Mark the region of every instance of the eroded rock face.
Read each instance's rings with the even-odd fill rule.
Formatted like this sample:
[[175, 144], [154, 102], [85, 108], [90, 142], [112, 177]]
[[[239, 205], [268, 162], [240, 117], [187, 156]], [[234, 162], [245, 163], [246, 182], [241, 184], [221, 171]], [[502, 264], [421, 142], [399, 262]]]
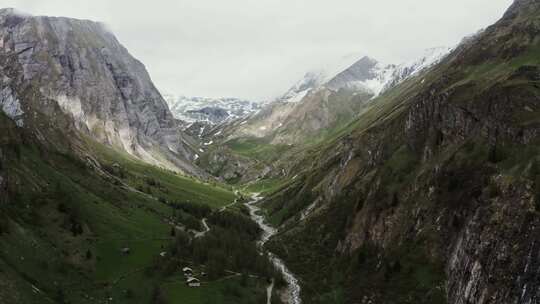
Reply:
[[[153, 84], [143, 64], [131, 56], [104, 25], [92, 21], [63, 18], [22, 15], [10, 9], [0, 10], [0, 54], [17, 60], [3, 66], [5, 70], [10, 69], [12, 74], [4, 77], [0, 99], [4, 112], [13, 117], [22, 125], [24, 120], [32, 120], [33, 115], [23, 113], [41, 112], [54, 117], [51, 102], [56, 103], [64, 114], [72, 119], [76, 129], [90, 135], [101, 142], [127, 152], [144, 160], [173, 169], [178, 169], [193, 173], [197, 171], [191, 164], [193, 154], [189, 138], [180, 132], [177, 124], [164, 100]], [[28, 94], [38, 102], [27, 101]]]
[[539, 270], [540, 266], [540, 248], [537, 241], [540, 236], [540, 229], [538, 217], [533, 215], [532, 210], [530, 193], [528, 184], [518, 185], [507, 185], [501, 178], [494, 181], [501, 189], [501, 195], [489, 205], [478, 209], [467, 220], [450, 253], [447, 266], [448, 280], [446, 285], [449, 303], [537, 303], [540, 295], [538, 289], [540, 282]]
[[[308, 265], [331, 265], [328, 275], [345, 273], [334, 289], [345, 288], [347, 303], [493, 303], [540, 303], [540, 224], [539, 220], [540, 175], [537, 169], [540, 133], [538, 81], [540, 74], [537, 61], [522, 56], [538, 46], [538, 40], [529, 38], [536, 30], [540, 7], [539, 1], [516, 1], [502, 20], [459, 48], [434, 70], [425, 75], [426, 82], [417, 83], [404, 94], [400, 94], [373, 124], [363, 124], [319, 153], [302, 174], [303, 181], [291, 184], [268, 200], [269, 210], [284, 213], [290, 210], [301, 210], [289, 215], [277, 242], [273, 244], [278, 250], [283, 245], [282, 256], [291, 256], [288, 265], [308, 283], [315, 275]], [[469, 78], [468, 68], [492, 64], [500, 60], [510, 60], [509, 66], [500, 65], [493, 78], [483, 75]], [[316, 294], [309, 294], [309, 288], [304, 288], [307, 299], [314, 303], [324, 303], [319, 296], [326, 291], [321, 287]], [[323, 286], [325, 276], [308, 287]]]
[[22, 116], [23, 116], [24, 112], [22, 111], [20, 102], [14, 95], [12, 91], [9, 87], [6, 87], [0, 91], [0, 106], [3, 112], [9, 117], [14, 120], [19, 127], [23, 127], [24, 123]]
[[[383, 257], [393, 250], [421, 240], [427, 244], [418, 246], [418, 250], [426, 250], [426, 260], [443, 264], [446, 277], [444, 288], [448, 303], [535, 303], [540, 301], [540, 248], [537, 243], [540, 236], [540, 226], [531, 179], [511, 177], [499, 174], [496, 163], [500, 161], [497, 154], [503, 147], [515, 145], [523, 148], [537, 140], [540, 127], [536, 124], [518, 125], [511, 119], [526, 108], [534, 108], [540, 101], [536, 95], [516, 87], [495, 85], [485, 94], [478, 95], [467, 102], [457, 104], [460, 88], [439, 94], [439, 84], [434, 84], [433, 90], [416, 97], [411, 108], [394, 123], [370, 129], [350, 144], [344, 141], [337, 148], [339, 155], [324, 161], [335, 164], [321, 183], [318, 200], [336, 203], [330, 208], [339, 208], [344, 192], [357, 196], [354, 214], [348, 217], [345, 237], [336, 244], [336, 251], [346, 255], [369, 246], [379, 247], [380, 263], [387, 263]], [[400, 152], [391, 147], [394, 143], [417, 157], [410, 169], [420, 166], [426, 169], [402, 185], [393, 178], [385, 178], [379, 175]], [[469, 164], [461, 164], [460, 154], [445, 149], [462, 145], [471, 140], [483, 150], [481, 164], [469, 159]], [[402, 186], [398, 192], [388, 191], [389, 184]], [[371, 295], [379, 303], [385, 303], [374, 291]], [[521, 159], [523, 168], [529, 166], [530, 159]], [[311, 224], [322, 221], [320, 217], [316, 217]], [[532, 81], [536, 75], [523, 76]], [[453, 155], [447, 160], [441, 154]], [[472, 153], [462, 159], [474, 157]]]
[[[385, 286], [401, 275], [392, 274], [393, 265], [410, 259], [405, 248], [412, 247], [415, 254], [423, 255], [423, 263], [436, 265], [432, 271], [441, 275], [439, 282], [430, 287], [430, 295], [439, 293], [449, 303], [457, 304], [476, 303], [537, 303], [540, 299], [540, 223], [534, 190], [534, 181], [528, 178], [529, 170], [515, 176], [500, 173], [498, 150], [510, 146], [514, 153], [538, 141], [539, 124], [517, 125], [511, 119], [526, 107], [535, 107], [540, 101], [536, 95], [526, 93], [518, 87], [494, 88], [491, 95], [478, 96], [469, 103], [455, 104], [457, 93], [418, 95], [412, 107], [393, 122], [374, 127], [341, 140], [317, 162], [322, 164], [305, 184], [289, 190], [279, 199], [287, 199], [285, 206], [299, 204], [307, 195], [310, 201], [305, 202], [298, 215], [286, 222], [284, 226], [302, 227], [283, 234], [279, 241], [291, 244], [290, 251], [306, 244], [302, 239], [329, 247], [329, 257], [349, 259], [353, 265], [359, 251], [368, 262], [355, 270], [377, 283], [363, 285], [353, 271], [346, 280], [351, 303], [393, 303], [385, 299]], [[510, 160], [521, 168], [529, 168], [532, 159]], [[309, 251], [325, 251], [320, 245], [313, 245]], [[475, 157], [475, 151], [481, 151], [481, 160], [471, 160]], [[377, 281], [382, 274], [390, 278], [385, 281]], [[342, 225], [342, 230], [333, 230], [332, 225]], [[434, 303], [431, 298], [420, 303]], [[413, 292], [402, 297], [415, 297]], [[293, 259], [292, 263], [302, 263]], [[414, 281], [414, 276], [406, 279]]]
[[376, 60], [368, 57], [364, 57], [359, 60], [353, 64], [353, 65], [337, 75], [326, 84], [330, 88], [334, 90], [338, 90], [342, 88], [346, 88], [355, 82], [362, 82], [376, 77], [374, 69], [378, 63]]

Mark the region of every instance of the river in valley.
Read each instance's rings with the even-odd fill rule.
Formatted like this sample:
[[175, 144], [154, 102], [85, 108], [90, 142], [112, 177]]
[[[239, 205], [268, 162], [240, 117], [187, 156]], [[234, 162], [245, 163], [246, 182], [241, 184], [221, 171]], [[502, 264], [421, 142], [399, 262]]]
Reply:
[[[287, 288], [289, 303], [287, 304], [301, 304], [300, 292], [301, 290], [298, 280], [293, 273], [289, 270], [281, 259], [273, 253], [269, 252], [268, 255], [273, 264], [282, 274], [288, 286]], [[255, 194], [252, 198], [246, 205], [249, 209], [251, 218], [256, 222], [263, 231], [258, 242], [258, 246], [262, 254], [264, 245], [271, 237], [277, 233], [277, 230], [266, 223], [263, 215], [260, 214], [260, 208], [255, 204], [263, 198]], [[273, 287], [273, 283], [269, 287], [269, 294], [267, 298], [267, 303], [269, 304], [271, 299], [271, 290]]]

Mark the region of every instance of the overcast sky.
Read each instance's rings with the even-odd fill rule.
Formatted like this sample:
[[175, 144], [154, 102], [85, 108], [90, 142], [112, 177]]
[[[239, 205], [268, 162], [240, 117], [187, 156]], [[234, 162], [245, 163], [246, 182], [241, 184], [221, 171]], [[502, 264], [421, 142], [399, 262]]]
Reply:
[[74, 1], [70, 0], [2, 0], [1, 4], [36, 15], [52, 15], [97, 20], [107, 24], [131, 53], [145, 64], [158, 88], [164, 93], [193, 96], [228, 96], [255, 99], [265, 99], [280, 94], [310, 70], [328, 66], [346, 56], [350, 59], [368, 55], [386, 63], [397, 63], [417, 57], [424, 49], [437, 46], [451, 46], [459, 42], [461, 38], [489, 25], [499, 19], [512, 0], [270, 0], [113, 0]]

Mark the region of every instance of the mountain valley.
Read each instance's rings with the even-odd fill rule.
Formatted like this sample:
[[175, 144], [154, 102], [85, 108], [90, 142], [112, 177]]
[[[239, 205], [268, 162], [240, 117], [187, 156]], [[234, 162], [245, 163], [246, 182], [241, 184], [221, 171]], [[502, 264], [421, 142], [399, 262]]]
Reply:
[[282, 95], [263, 103], [235, 98], [211, 98], [162, 95], [154, 85], [144, 65], [132, 56], [105, 25], [88, 20], [28, 15], [13, 9], [0, 9], [0, 299], [0, 303], [166, 303], [368, 304], [419, 303], [478, 304], [540, 303], [540, 47], [540, 0], [516, 0], [497, 22], [454, 46], [428, 49], [420, 57], [401, 64], [385, 64], [365, 55], [344, 68], [309, 72]]

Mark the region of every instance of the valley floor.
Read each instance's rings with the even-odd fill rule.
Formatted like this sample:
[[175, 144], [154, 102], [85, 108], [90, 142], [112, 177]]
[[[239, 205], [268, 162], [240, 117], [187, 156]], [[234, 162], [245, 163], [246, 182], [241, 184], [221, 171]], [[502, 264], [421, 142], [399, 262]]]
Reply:
[[[260, 231], [230, 187], [214, 183], [205, 183], [145, 164], [128, 156], [97, 144], [92, 147], [101, 163], [96, 168], [95, 161], [86, 162], [73, 155], [46, 149], [37, 145], [15, 145], [12, 138], [2, 143], [0, 137], [0, 145], [4, 158], [1, 163], [9, 178], [7, 199], [0, 202], [0, 304], [26, 303], [265, 303], [267, 297], [266, 292], [274, 271], [265, 256], [259, 256], [255, 243]], [[182, 268], [188, 266], [194, 269], [194, 274], [201, 282], [201, 287], [188, 287]]]

